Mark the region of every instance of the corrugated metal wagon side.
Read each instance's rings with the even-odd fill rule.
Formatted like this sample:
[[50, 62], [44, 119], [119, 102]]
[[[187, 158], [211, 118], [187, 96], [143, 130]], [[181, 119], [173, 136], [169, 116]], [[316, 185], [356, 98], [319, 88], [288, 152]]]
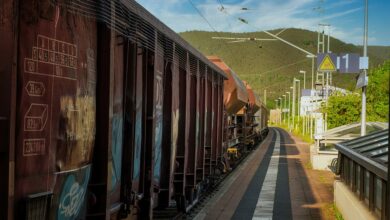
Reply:
[[15, 162], [14, 158], [15, 152], [15, 122], [16, 118], [17, 68], [16, 64], [18, 51], [17, 52], [18, 44], [17, 40], [19, 32], [18, 27], [18, 17], [19, 13], [18, 8], [18, 2], [10, 0], [5, 0], [0, 3], [0, 48], [2, 48], [2, 52], [0, 54], [0, 101], [3, 105], [0, 109], [0, 172], [2, 176], [2, 181], [0, 181], [0, 210], [0, 219], [13, 219], [14, 184], [14, 176]]
[[[20, 218], [36, 216], [55, 218], [84, 216], [85, 212], [85, 199], [91, 171], [92, 154], [95, 140], [96, 84], [96, 76], [97, 28], [95, 19], [82, 17], [71, 14], [54, 5], [49, 1], [38, 1], [33, 4], [28, 1], [5, 1], [1, 6], [1, 22], [6, 22], [1, 31], [1, 42], [9, 44], [8, 49], [9, 53], [3, 53], [7, 56], [1, 59], [1, 73], [4, 69], [13, 75], [1, 74], [1, 82], [9, 85], [0, 88], [9, 90], [4, 93], [8, 98], [0, 97], [2, 101], [9, 104], [1, 114], [0, 125], [1, 129], [7, 128], [7, 132], [0, 132], [8, 136], [4, 140], [9, 143], [0, 146], [7, 146], [8, 159], [3, 161], [9, 161], [7, 167], [10, 172], [5, 172], [8, 176], [8, 192], [1, 195], [8, 195], [8, 211], [2, 212], [11, 217]], [[77, 196], [73, 208], [69, 209], [68, 199]], [[14, 108], [15, 116], [6, 112], [8, 107]], [[23, 33], [16, 37], [15, 33]]]
[[7, 53], [0, 53], [0, 101], [6, 105], [0, 109], [0, 170], [8, 181], [1, 182], [0, 207], [0, 217], [22, 219], [36, 217], [40, 219], [85, 219], [152, 218], [154, 210], [176, 207], [182, 211], [188, 211], [197, 201], [204, 187], [208, 185], [222, 154], [223, 72], [134, 1], [100, 1], [96, 4], [79, 0], [69, 1], [61, 0], [19, 1], [5, 0], [0, 5], [0, 45]]

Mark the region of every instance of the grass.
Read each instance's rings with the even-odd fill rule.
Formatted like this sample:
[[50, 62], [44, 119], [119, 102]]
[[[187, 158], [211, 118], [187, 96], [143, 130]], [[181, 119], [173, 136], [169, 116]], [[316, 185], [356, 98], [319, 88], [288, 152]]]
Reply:
[[[298, 126], [295, 127], [297, 128], [292, 129], [291, 132], [294, 135], [302, 139], [303, 141], [308, 143], [309, 144], [313, 144], [315, 140], [310, 137], [310, 133], [308, 134], [303, 134], [302, 130], [303, 129]], [[274, 126], [280, 127], [286, 130], [286, 131], [290, 131], [290, 130], [287, 123], [285, 122], [284, 122], [280, 124], [270, 124]]]
[[332, 207], [333, 207], [335, 215], [335, 218], [338, 220], [344, 220], [341, 213], [340, 212], [335, 204], [333, 203]]
[[328, 203], [330, 204], [326, 204], [323, 210], [324, 210], [326, 216], [330, 218], [332, 218], [332, 217], [337, 220], [344, 220], [341, 214], [337, 208], [338, 207], [334, 204], [336, 203]]
[[311, 170], [312, 169], [312, 165], [310, 161], [308, 161], [305, 165], [304, 163], [305, 168]]

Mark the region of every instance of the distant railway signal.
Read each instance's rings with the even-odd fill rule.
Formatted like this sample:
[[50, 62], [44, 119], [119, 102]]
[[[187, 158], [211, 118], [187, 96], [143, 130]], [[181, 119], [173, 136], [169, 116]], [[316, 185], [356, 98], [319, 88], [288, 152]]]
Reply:
[[318, 54], [317, 55], [317, 68], [319, 72], [334, 72], [338, 71], [340, 73], [359, 73], [360, 71], [368, 68], [368, 57], [360, 57], [358, 54], [354, 53], [340, 53], [339, 55], [332, 53], [320, 53]]
[[337, 71], [337, 65], [336, 67], [337, 61], [337, 55], [332, 53], [319, 53], [317, 56], [317, 65], [318, 71], [323, 72], [333, 72]]

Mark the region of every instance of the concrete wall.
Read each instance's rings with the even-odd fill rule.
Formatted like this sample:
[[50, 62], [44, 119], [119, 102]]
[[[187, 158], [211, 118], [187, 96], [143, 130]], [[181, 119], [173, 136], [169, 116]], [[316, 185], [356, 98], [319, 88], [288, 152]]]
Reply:
[[372, 220], [379, 219], [379, 217], [373, 215], [369, 210], [367, 205], [363, 201], [359, 201], [358, 197], [351, 191], [349, 187], [339, 180], [334, 181], [334, 197], [335, 203], [342, 215], [345, 220]]
[[323, 170], [332, 171], [328, 168], [331, 164], [332, 160], [338, 157], [338, 152], [328, 151], [320, 151], [320, 153], [314, 145], [311, 145], [310, 148], [310, 158], [312, 166], [313, 169], [318, 170]]

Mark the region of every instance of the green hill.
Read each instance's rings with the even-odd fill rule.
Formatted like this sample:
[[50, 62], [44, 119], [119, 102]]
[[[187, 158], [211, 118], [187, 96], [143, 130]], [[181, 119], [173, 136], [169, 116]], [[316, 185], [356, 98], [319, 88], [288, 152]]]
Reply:
[[[181, 36], [205, 55], [216, 55], [220, 57], [239, 75], [241, 79], [248, 81], [257, 94], [263, 98], [264, 89], [267, 89], [267, 105], [270, 107], [274, 106], [274, 99], [285, 93], [292, 85], [292, 81], [295, 76], [303, 81], [303, 74], [299, 74], [299, 70], [306, 70], [306, 88], [311, 88], [311, 60], [302, 52], [280, 41], [250, 41], [235, 43], [229, 43], [229, 40], [215, 40], [211, 37], [244, 37], [271, 38], [266, 34], [261, 32], [243, 33], [209, 32], [199, 31], [180, 32]], [[317, 32], [299, 29], [287, 29], [278, 36], [315, 54], [317, 50]], [[368, 49], [370, 60], [370, 66], [376, 66], [385, 60], [390, 58], [390, 47], [380, 47], [376, 46]], [[333, 73], [333, 85], [351, 90], [355, 88], [356, 74], [345, 74]], [[332, 52], [339, 53], [339, 52], [362, 53], [361, 47], [345, 43], [335, 38], [331, 38], [330, 48]], [[270, 31], [275, 34], [281, 30]]]

